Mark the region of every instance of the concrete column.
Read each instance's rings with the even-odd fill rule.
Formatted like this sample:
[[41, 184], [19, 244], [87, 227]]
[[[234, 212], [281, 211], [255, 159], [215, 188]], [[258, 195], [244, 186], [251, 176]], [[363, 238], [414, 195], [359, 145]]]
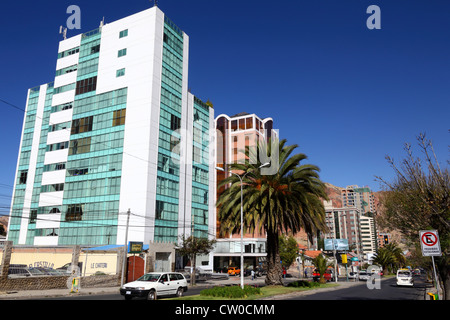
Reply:
[[0, 276], [1, 279], [5, 279], [7, 278], [9, 269], [12, 251], [13, 243], [12, 241], [8, 241], [4, 243], [3, 249], [3, 253], [1, 265]]

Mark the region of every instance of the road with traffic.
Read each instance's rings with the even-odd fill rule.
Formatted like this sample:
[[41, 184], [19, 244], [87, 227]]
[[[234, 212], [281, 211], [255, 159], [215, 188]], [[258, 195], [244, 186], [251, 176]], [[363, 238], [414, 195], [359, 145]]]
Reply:
[[[349, 287], [343, 285], [343, 288], [337, 287], [332, 290], [328, 290], [318, 289], [284, 296], [273, 299], [288, 300], [424, 300], [425, 289], [431, 287], [431, 284], [425, 282], [425, 276], [416, 276], [414, 287], [397, 287], [395, 277], [387, 278], [380, 280], [380, 289], [369, 289], [365, 281], [361, 281]], [[47, 298], [43, 298], [40, 300], [125, 300], [118, 291], [117, 293], [100, 294], [92, 295], [70, 296]], [[198, 294], [205, 288], [199, 287], [190, 288], [184, 295], [189, 296]], [[339, 279], [344, 282], [345, 280]], [[165, 298], [161, 298], [163, 301]]]
[[316, 290], [314, 293], [310, 294], [292, 295], [284, 300], [423, 300], [426, 288], [431, 287], [431, 284], [427, 283], [425, 276], [416, 276], [414, 279], [414, 286], [412, 287], [397, 286], [396, 281], [396, 277], [393, 277], [380, 280], [380, 286], [370, 289], [366, 282], [362, 281], [356, 285], [351, 287], [327, 291]]

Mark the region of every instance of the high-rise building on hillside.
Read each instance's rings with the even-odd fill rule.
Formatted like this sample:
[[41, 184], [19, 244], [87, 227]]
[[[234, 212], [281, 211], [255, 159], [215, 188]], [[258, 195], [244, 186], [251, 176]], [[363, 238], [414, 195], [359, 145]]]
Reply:
[[214, 131], [214, 110], [188, 91], [188, 62], [189, 38], [157, 6], [104, 25], [95, 30], [65, 39], [59, 43], [55, 78], [53, 82], [30, 89], [28, 94], [7, 238], [15, 244], [38, 245], [91, 245], [124, 244], [128, 224], [128, 241], [143, 241], [177, 242], [181, 234], [193, 234], [199, 237], [214, 237], [216, 224], [214, 211], [215, 199], [214, 144], [209, 143]]
[[373, 214], [376, 210], [375, 203], [375, 199], [373, 193], [370, 188], [366, 187], [361, 188], [356, 185], [352, 185], [342, 189], [341, 191], [343, 206], [346, 207], [356, 207], [362, 213], [372, 212]]

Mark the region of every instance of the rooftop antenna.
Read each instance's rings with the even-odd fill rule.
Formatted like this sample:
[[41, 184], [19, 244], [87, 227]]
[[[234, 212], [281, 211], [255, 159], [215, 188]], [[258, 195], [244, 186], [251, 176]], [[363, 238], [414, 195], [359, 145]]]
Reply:
[[67, 36], [67, 28], [63, 28], [63, 27], [61, 24], [59, 34], [63, 34], [63, 39], [66, 40]]
[[156, 6], [158, 6], [158, 1], [156, 0], [154, 0], [154, 6], [158, 7]]
[[102, 21], [100, 22], [100, 26], [98, 27], [102, 28], [104, 26], [104, 22], [105, 18], [103, 17]]

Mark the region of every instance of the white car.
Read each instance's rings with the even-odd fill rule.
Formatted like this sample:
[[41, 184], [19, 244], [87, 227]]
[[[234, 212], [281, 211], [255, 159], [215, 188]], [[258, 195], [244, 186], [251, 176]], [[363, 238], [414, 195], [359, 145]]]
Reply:
[[152, 272], [144, 275], [135, 281], [123, 285], [120, 289], [120, 294], [123, 295], [126, 300], [128, 300], [134, 297], [145, 297], [149, 300], [156, 300], [158, 296], [175, 295], [179, 297], [188, 289], [186, 278], [181, 273], [169, 272]]
[[361, 280], [364, 281], [370, 280], [371, 274], [366, 272], [366, 271], [363, 270], [359, 272], [358, 278], [361, 282]]
[[397, 275], [396, 278], [397, 282], [397, 286], [413, 286], [414, 284], [414, 279], [412, 274], [410, 270], [406, 269], [402, 269], [397, 271]]
[[355, 272], [350, 272], [348, 275], [348, 279], [356, 279], [358, 278], [358, 274]]

